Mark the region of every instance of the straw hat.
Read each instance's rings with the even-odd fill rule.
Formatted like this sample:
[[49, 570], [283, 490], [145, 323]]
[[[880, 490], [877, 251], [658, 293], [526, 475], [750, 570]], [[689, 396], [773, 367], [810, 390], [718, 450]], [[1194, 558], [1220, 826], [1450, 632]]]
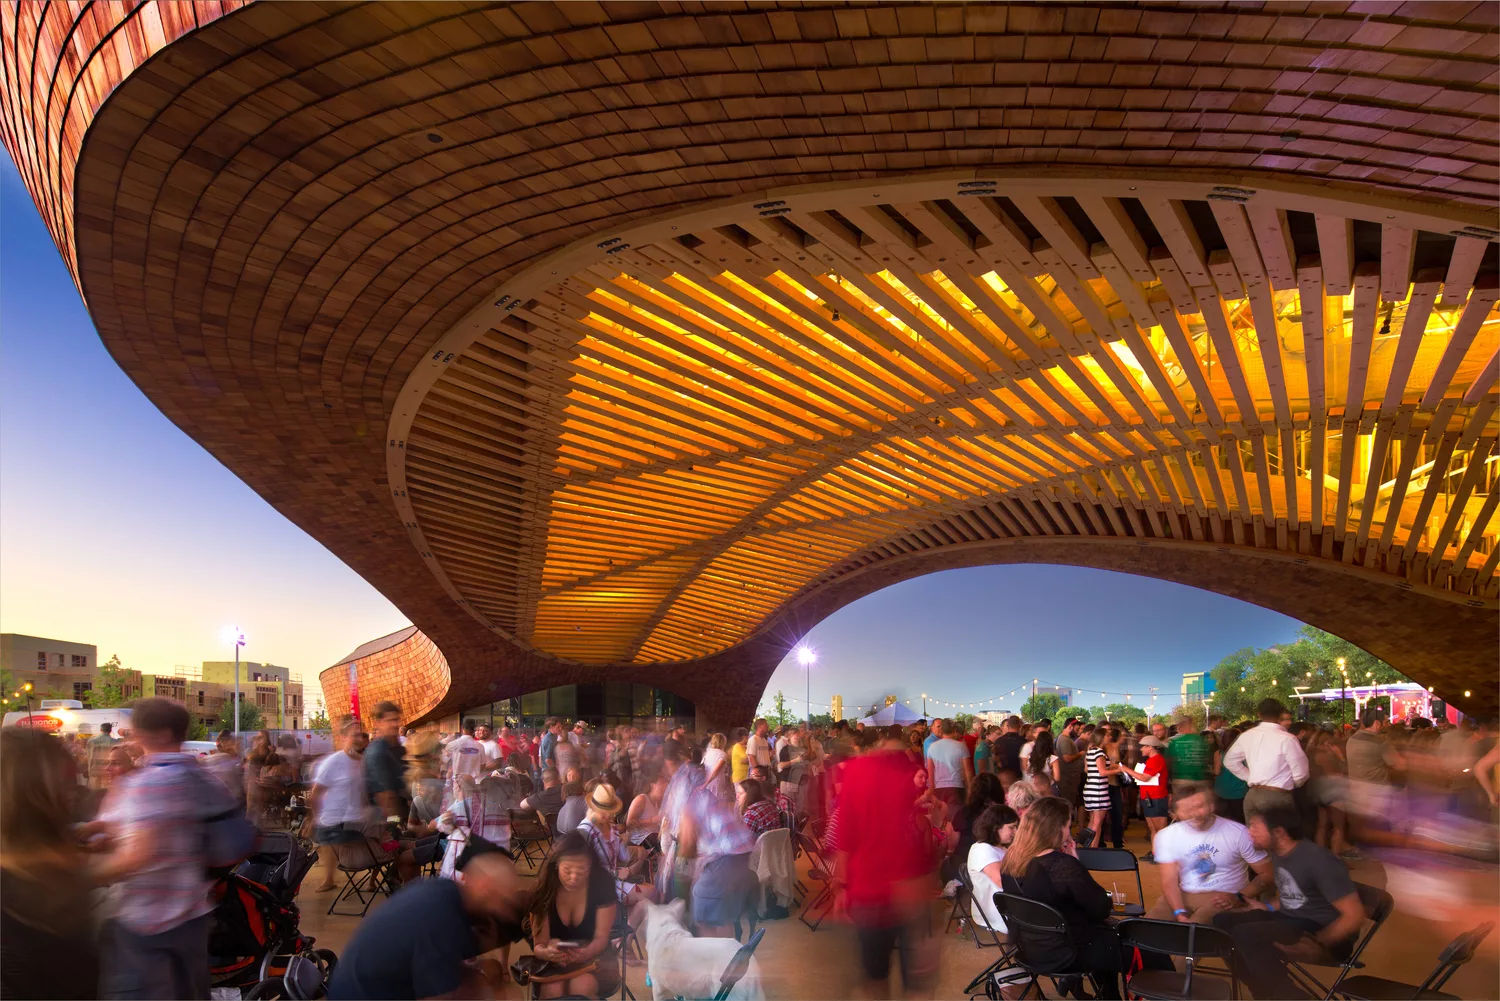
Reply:
[[588, 804], [590, 810], [612, 817], [618, 814], [623, 807], [622, 802], [611, 786], [602, 783], [595, 786], [589, 795]]

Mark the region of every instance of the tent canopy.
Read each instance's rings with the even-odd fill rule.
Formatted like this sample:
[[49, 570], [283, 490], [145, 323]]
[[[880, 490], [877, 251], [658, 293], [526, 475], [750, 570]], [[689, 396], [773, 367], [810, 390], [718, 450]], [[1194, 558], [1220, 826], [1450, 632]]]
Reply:
[[923, 718], [898, 701], [859, 721], [869, 725], [889, 725], [894, 724], [907, 725], [915, 722]]

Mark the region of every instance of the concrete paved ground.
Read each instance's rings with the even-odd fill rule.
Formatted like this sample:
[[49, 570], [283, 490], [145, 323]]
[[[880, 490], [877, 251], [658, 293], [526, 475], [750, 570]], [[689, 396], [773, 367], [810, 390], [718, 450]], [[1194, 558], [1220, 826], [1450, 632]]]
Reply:
[[[1500, 921], [1500, 886], [1494, 866], [1463, 868], [1439, 880], [1404, 865], [1384, 866], [1371, 860], [1353, 864], [1352, 873], [1357, 881], [1393, 889], [1397, 909], [1366, 952], [1367, 973], [1418, 983], [1430, 972], [1442, 947], [1459, 933], [1487, 920]], [[839, 999], [857, 996], [854, 938], [847, 928], [827, 922], [814, 934], [794, 916], [770, 923], [757, 955], [766, 983], [768, 999]], [[978, 950], [969, 937], [954, 933], [940, 936], [942, 942], [941, 975], [934, 997], [961, 999], [964, 986], [995, 957], [994, 949]], [[1457, 973], [1445, 990], [1469, 1001], [1500, 998], [1500, 934], [1492, 933], [1473, 962]], [[302, 930], [317, 937], [319, 945], [342, 951], [359, 919], [325, 915], [332, 894], [302, 893]], [[1156, 867], [1149, 864], [1141, 868], [1147, 906], [1160, 894]], [[644, 966], [630, 966], [626, 982], [638, 999], [651, 997], [644, 983]], [[1131, 823], [1126, 846], [1140, 856], [1147, 851], [1142, 823]], [[934, 921], [939, 930], [948, 913], [949, 901], [934, 903]], [[513, 984], [501, 997], [522, 997]], [[316, 872], [303, 885], [315, 886]]]

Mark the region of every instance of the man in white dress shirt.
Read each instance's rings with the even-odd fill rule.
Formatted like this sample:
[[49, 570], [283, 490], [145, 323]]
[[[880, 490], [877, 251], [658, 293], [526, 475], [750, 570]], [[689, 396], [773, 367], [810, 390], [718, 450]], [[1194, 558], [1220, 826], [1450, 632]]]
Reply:
[[1257, 726], [1245, 732], [1234, 744], [1224, 758], [1224, 767], [1249, 785], [1243, 806], [1246, 818], [1276, 806], [1293, 807], [1292, 790], [1306, 782], [1309, 772], [1307, 758], [1297, 738], [1285, 730], [1279, 722], [1286, 710], [1277, 699], [1267, 698], [1258, 703], [1257, 713], [1261, 721]]

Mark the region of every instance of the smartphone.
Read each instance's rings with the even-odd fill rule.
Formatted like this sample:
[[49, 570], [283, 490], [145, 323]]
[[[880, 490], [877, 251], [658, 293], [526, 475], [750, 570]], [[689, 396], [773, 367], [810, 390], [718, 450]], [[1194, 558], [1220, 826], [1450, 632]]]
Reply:
[[569, 941], [553, 941], [553, 945], [559, 948], [568, 949], [575, 949], [580, 947], [579, 942]]

